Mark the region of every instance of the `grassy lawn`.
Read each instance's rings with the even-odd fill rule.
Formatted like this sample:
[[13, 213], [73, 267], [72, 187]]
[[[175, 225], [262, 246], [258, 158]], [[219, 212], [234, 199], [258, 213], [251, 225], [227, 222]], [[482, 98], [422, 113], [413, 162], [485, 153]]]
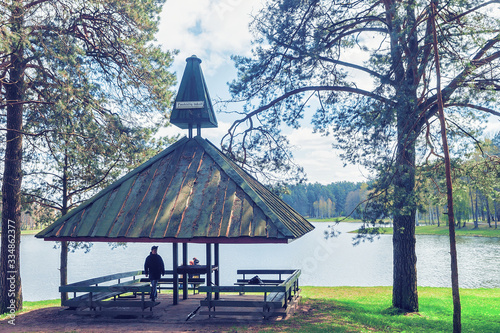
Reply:
[[21, 230], [21, 235], [35, 235], [41, 231], [42, 230], [44, 229], [34, 229], [32, 230]]
[[[423, 287], [419, 288], [419, 295], [420, 313], [398, 314], [391, 308], [392, 287], [302, 287], [302, 308], [309, 311], [300, 313], [290, 319], [263, 331], [298, 332], [372, 332], [376, 331], [389, 332], [452, 332], [452, 297], [450, 288], [435, 288]], [[462, 332], [500, 332], [500, 289], [461, 289], [462, 315]]]
[[[42, 308], [53, 307], [59, 307], [61, 303], [60, 299], [56, 299], [54, 300], [48, 300], [32, 302], [27, 301], [23, 302], [23, 309], [19, 312], [18, 313], [28, 312], [34, 310]], [[8, 315], [4, 314], [0, 316], [0, 320], [7, 319]]]
[[[500, 237], [500, 228], [494, 229], [494, 222], [491, 229], [486, 223], [480, 223], [478, 228], [474, 230], [472, 222], [468, 222], [466, 227], [458, 228], [455, 229], [456, 236], [464, 236], [487, 237]], [[416, 234], [425, 235], [448, 235], [449, 229], [446, 223], [441, 223], [440, 228], [436, 225], [424, 225], [416, 227]], [[313, 222], [326, 222], [333, 223], [337, 220], [331, 219], [308, 219], [308, 221]], [[381, 233], [386, 234], [393, 234], [393, 227], [384, 227], [381, 231]], [[350, 218], [341, 221], [343, 222], [355, 222], [362, 223], [362, 221]], [[357, 229], [350, 232], [353, 233], [357, 233]]]
[[[38, 233], [42, 230], [44, 229], [34, 229], [32, 230], [21, 230], [21, 235], [34, 235]], [[0, 233], [1, 235], [1, 231]]]
[[[457, 236], [469, 236], [492, 237], [500, 237], [500, 229], [489, 228], [488, 224], [479, 224], [479, 229], [473, 229], [473, 225], [469, 224], [469, 225], [463, 228], [456, 228], [455, 232]], [[427, 234], [448, 235], [448, 226], [441, 226], [439, 227], [430, 225], [432, 226], [420, 226], [416, 228], [417, 234]]]
[[[470, 225], [463, 228], [456, 228], [455, 231], [456, 236], [464, 236], [487, 237], [500, 237], [500, 229], [489, 228], [487, 224], [480, 224], [478, 229], [473, 229], [473, 225]], [[437, 227], [437, 225], [427, 225], [423, 226], [416, 226], [416, 234], [425, 235], [448, 235], [449, 231], [448, 226], [444, 225]], [[388, 234], [392, 234], [393, 228], [388, 227], [383, 229], [384, 233]]]
[[[440, 288], [422, 287], [418, 288], [420, 309], [420, 313], [399, 314], [391, 308], [392, 287], [316, 287], [304, 286], [302, 290], [302, 298], [300, 310], [288, 320], [273, 323], [269, 325], [260, 325], [244, 327], [236, 325], [231, 332], [294, 332], [299, 333], [310, 332], [452, 332], [452, 297], [450, 288]], [[500, 332], [500, 288], [495, 289], [464, 289], [460, 290], [462, 309], [462, 332]], [[24, 312], [39, 308], [55, 306], [59, 306], [59, 300], [35, 302], [24, 302]], [[0, 319], [6, 319], [2, 315]]]

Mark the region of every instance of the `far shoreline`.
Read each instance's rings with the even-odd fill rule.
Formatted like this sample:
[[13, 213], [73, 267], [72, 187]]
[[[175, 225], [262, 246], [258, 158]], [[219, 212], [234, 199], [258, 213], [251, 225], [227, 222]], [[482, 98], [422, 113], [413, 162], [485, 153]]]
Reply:
[[[500, 228], [495, 229], [493, 225], [490, 229], [487, 223], [479, 223], [479, 228], [475, 229], [473, 227], [473, 222], [467, 222], [466, 227], [456, 228], [455, 229], [456, 236], [461, 237], [479, 237], [500, 238]], [[446, 223], [441, 223], [438, 228], [437, 224], [431, 225], [423, 224], [419, 226], [416, 226], [415, 235], [448, 235], [449, 229]], [[339, 218], [331, 219], [314, 219], [312, 218], [307, 221], [317, 223], [363, 223], [361, 220], [348, 218], [344, 220]], [[386, 222], [386, 226], [379, 226], [380, 235], [392, 235], [393, 229], [390, 222]], [[354, 229], [348, 233], [357, 233], [359, 229]], [[374, 230], [371, 226], [366, 228], [368, 232]]]

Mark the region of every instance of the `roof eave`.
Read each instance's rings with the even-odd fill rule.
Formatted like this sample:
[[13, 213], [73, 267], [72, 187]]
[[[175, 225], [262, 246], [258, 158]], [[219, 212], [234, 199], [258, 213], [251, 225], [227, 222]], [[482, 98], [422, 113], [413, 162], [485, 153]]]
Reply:
[[210, 243], [227, 244], [253, 244], [257, 243], [266, 244], [285, 244], [295, 239], [279, 238], [249, 237], [227, 238], [206, 237], [184, 238], [132, 238], [122, 237], [118, 238], [104, 237], [45, 237], [44, 241], [58, 241], [95, 242], [142, 243], [197, 243], [206, 244]]

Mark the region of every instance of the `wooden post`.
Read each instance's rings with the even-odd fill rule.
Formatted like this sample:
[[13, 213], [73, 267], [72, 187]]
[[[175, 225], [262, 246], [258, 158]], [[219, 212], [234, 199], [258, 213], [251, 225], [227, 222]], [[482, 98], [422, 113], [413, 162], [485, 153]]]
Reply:
[[[214, 243], [214, 264], [217, 268], [215, 272], [215, 285], [218, 286], [220, 285], [220, 280], [219, 271], [220, 267], [219, 266], [219, 243]], [[219, 292], [216, 292], [215, 295], [215, 299], [218, 300], [219, 300]]]
[[173, 272], [173, 304], [176, 305], [178, 304], [179, 295], [178, 294], [178, 243], [173, 243]]
[[[206, 282], [208, 287], [211, 287], [211, 274], [212, 270], [211, 257], [211, 244], [207, 242], [206, 247], [206, 265], [207, 269], [206, 276]], [[209, 311], [211, 310], [211, 306], [210, 302], [211, 300], [211, 291], [207, 291], [207, 298]]]
[[[187, 243], [183, 243], [182, 246], [182, 250], [183, 256], [182, 260], [182, 264], [185, 268], [188, 264], [188, 245]], [[188, 297], [188, 275], [189, 274], [185, 273], [183, 275], [183, 299], [187, 299]]]

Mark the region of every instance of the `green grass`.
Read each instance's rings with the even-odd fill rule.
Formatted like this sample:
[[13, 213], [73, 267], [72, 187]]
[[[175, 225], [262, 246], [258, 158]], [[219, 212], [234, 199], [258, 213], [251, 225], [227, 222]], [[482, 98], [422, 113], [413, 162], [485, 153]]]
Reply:
[[[473, 229], [473, 224], [463, 228], [455, 228], [455, 232], [457, 236], [468, 236], [491, 237], [500, 237], [500, 229], [489, 228], [488, 224], [479, 224], [479, 229]], [[422, 226], [416, 227], [416, 234], [427, 234], [448, 235], [449, 230], [448, 226], [440, 226], [440, 227], [429, 225], [431, 226]]]
[[[489, 228], [487, 224], [480, 224], [478, 229], [473, 229], [473, 224], [463, 228], [456, 228], [455, 231], [456, 236], [464, 236], [487, 237], [500, 237], [500, 229]], [[449, 230], [448, 226], [444, 225], [437, 227], [437, 225], [428, 225], [424, 226], [417, 226], [415, 232], [416, 234], [425, 235], [449, 235]], [[383, 229], [385, 234], [392, 234], [394, 229], [389, 227]]]
[[[420, 313], [398, 314], [391, 307], [392, 287], [302, 287], [302, 297], [301, 310], [289, 320], [280, 322], [272, 327], [263, 329], [260, 331], [298, 332], [372, 332], [376, 331], [387, 332], [451, 332], [453, 327], [452, 320], [453, 313], [451, 289], [422, 287], [418, 289], [419, 295]], [[500, 289], [461, 289], [462, 315], [462, 332], [500, 332]]]
[[[31, 230], [21, 230], [21, 235], [34, 235], [38, 233], [42, 230], [44, 229], [33, 229]], [[0, 233], [1, 235], [1, 231]]]
[[[57, 299], [53, 300], [48, 300], [32, 302], [27, 301], [23, 302], [23, 308], [21, 311], [15, 312], [18, 313], [28, 312], [30, 311], [42, 308], [54, 307], [58, 307], [61, 303], [60, 299]], [[4, 315], [0, 315], [0, 320], [3, 320], [8, 318], [9, 316], [6, 314], [2, 314]]]
[[21, 230], [21, 235], [34, 235], [38, 233], [42, 230], [44, 229], [34, 229], [32, 230]]

